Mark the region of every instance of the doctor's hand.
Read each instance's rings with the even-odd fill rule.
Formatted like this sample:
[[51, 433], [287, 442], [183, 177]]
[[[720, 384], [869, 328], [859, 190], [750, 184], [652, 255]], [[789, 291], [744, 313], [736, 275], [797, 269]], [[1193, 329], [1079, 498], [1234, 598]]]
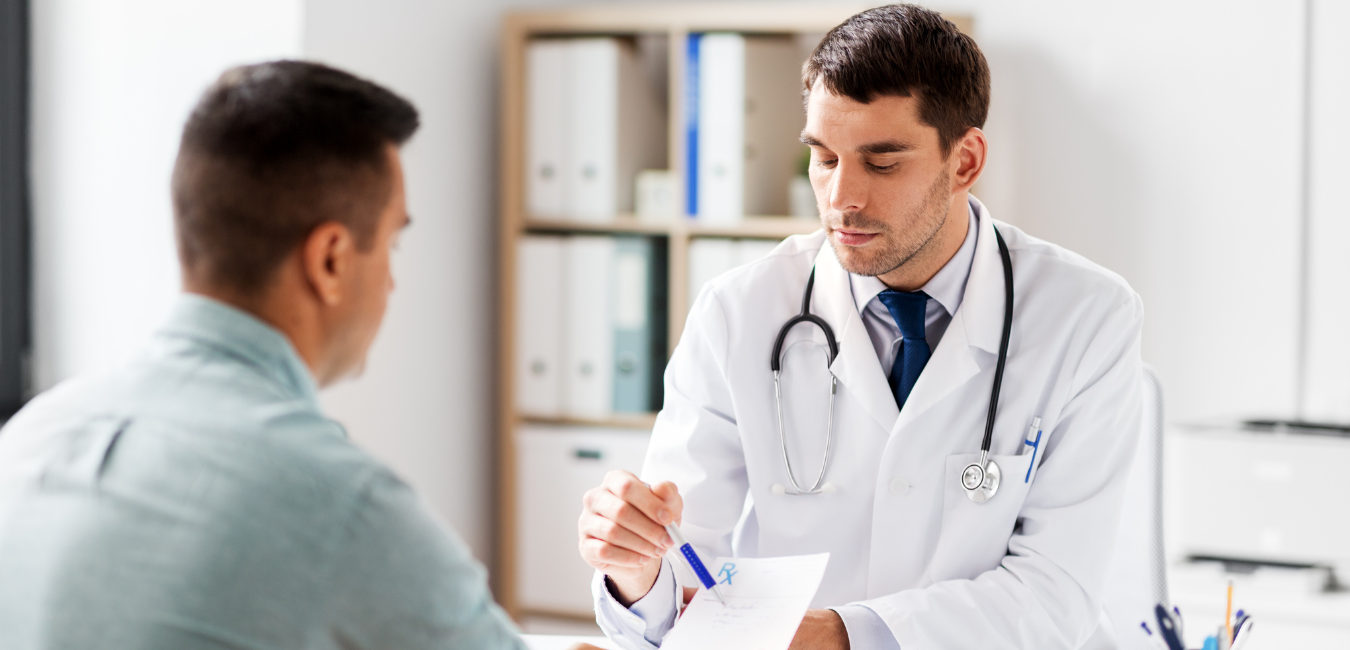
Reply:
[[823, 609], [821, 610], [808, 610], [794, 637], [789, 650], [849, 650], [850, 644], [846, 628], [840, 616], [833, 610]]
[[580, 554], [587, 563], [605, 573], [616, 591], [615, 597], [626, 607], [645, 596], [655, 582], [660, 570], [662, 556], [674, 545], [664, 528], [666, 524], [679, 521], [682, 513], [682, 501], [674, 484], [665, 481], [650, 487], [629, 472], [616, 470], [606, 475], [604, 483], [583, 495], [583, 510], [578, 522]]

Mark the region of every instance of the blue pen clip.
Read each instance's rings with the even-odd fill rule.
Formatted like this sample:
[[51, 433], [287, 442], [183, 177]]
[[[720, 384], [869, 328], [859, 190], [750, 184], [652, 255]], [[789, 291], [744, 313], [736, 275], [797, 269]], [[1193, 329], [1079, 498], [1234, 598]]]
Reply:
[[1042, 432], [1040, 429], [1041, 418], [1035, 416], [1030, 426], [1024, 444], [1026, 446], [1031, 447], [1031, 459], [1024, 479], [1024, 483], [1028, 483], [1035, 467], [1036, 458], [1041, 440]]

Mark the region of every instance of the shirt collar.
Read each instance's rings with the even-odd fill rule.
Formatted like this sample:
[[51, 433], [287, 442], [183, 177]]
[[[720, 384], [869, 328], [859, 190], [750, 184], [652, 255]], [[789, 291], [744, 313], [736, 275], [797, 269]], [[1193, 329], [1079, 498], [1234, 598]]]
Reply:
[[[978, 236], [978, 219], [972, 206], [968, 202], [968, 231], [962, 245], [954, 255], [920, 290], [936, 301], [946, 312], [948, 316], [954, 315], [961, 303], [970, 273]], [[857, 307], [860, 313], [883, 291], [889, 288], [875, 276], [858, 275], [850, 273], [850, 283]]]
[[279, 383], [282, 388], [296, 397], [304, 400], [319, 408], [317, 387], [308, 368], [301, 359], [288, 338], [278, 330], [246, 312], [210, 298], [196, 294], [184, 293], [177, 300], [166, 323], [157, 334], [161, 336], [181, 336], [193, 339], [239, 360]]

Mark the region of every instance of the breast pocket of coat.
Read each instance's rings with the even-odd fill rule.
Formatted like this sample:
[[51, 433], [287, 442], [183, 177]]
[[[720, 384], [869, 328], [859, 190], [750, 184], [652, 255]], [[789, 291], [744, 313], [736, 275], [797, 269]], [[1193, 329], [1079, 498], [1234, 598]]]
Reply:
[[943, 512], [938, 543], [929, 567], [928, 578], [934, 582], [953, 579], [971, 579], [998, 566], [1007, 552], [1009, 539], [1014, 532], [1030, 483], [1024, 480], [1032, 458], [1031, 454], [1013, 455], [992, 455], [988, 457], [999, 466], [1000, 482], [995, 494], [984, 503], [977, 503], [969, 498], [960, 480], [965, 468], [980, 460], [977, 453], [947, 456], [943, 477]]

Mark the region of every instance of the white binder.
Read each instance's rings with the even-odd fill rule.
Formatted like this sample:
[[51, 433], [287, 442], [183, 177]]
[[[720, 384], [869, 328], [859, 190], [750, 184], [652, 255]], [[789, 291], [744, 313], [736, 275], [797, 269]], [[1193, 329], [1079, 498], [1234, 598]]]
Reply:
[[563, 292], [565, 301], [564, 382], [564, 413], [572, 417], [597, 419], [610, 416], [613, 408], [613, 329], [611, 321], [612, 289], [610, 271], [613, 261], [615, 246], [614, 238], [602, 236], [572, 236], [565, 245], [565, 287]]
[[516, 347], [515, 370], [516, 406], [521, 414], [542, 417], [556, 417], [562, 414], [562, 355], [563, 333], [560, 327], [563, 313], [564, 264], [563, 257], [564, 241], [562, 237], [533, 235], [520, 238], [517, 253], [517, 283], [522, 289], [516, 292]]
[[748, 239], [694, 238], [689, 245], [689, 257], [688, 304], [692, 305], [705, 284], [720, 275], [734, 268], [755, 262], [766, 256], [781, 242], [772, 240]]
[[739, 34], [710, 33], [703, 36], [699, 45], [697, 163], [698, 219], [710, 223], [736, 223], [744, 213], [745, 66], [745, 37]]
[[717, 238], [695, 238], [689, 243], [688, 284], [688, 304], [692, 306], [705, 284], [712, 279], [734, 267], [736, 263], [736, 240]]
[[801, 60], [795, 43], [788, 37], [711, 33], [703, 36], [699, 45], [697, 165], [698, 217], [710, 223], [736, 223], [744, 215], [788, 215], [790, 185], [802, 147], [798, 138], [805, 121], [799, 93]]
[[537, 40], [530, 43], [527, 50], [526, 85], [526, 137], [527, 157], [526, 200], [527, 213], [534, 217], [556, 219], [564, 216], [565, 205], [563, 176], [564, 136], [566, 125], [565, 109], [566, 63], [565, 58], [569, 42], [562, 40]]
[[618, 214], [634, 211], [634, 186], [637, 173], [642, 169], [666, 167], [665, 109], [645, 76], [632, 43], [616, 38], [583, 38], [570, 40], [566, 57], [566, 89], [565, 170], [564, 213], [574, 220], [590, 222], [608, 222]]
[[773, 240], [757, 239], [741, 239], [736, 241], [735, 266], [743, 266], [757, 261], [764, 258], [782, 242]]

